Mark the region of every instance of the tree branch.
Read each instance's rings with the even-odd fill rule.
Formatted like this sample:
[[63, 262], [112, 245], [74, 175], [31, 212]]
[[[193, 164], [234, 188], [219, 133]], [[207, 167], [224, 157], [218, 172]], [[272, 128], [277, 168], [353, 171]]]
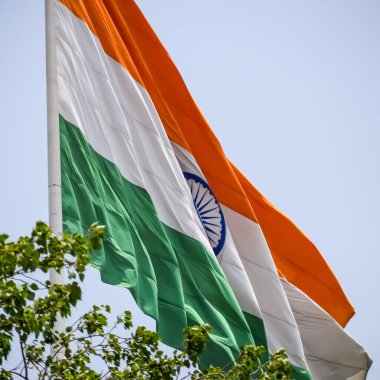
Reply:
[[21, 352], [24, 365], [25, 377], [23, 378], [28, 379], [28, 371], [27, 362], [25, 356], [24, 349], [24, 345], [21, 339], [20, 335], [19, 333], [20, 344]]

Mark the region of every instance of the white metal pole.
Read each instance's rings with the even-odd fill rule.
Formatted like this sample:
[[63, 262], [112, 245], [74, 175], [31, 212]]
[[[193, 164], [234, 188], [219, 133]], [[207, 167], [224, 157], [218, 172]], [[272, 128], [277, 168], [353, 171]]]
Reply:
[[[56, 0], [45, 0], [45, 25], [46, 47], [46, 72], [47, 94], [47, 126], [48, 148], [48, 184], [49, 206], [49, 224], [55, 234], [60, 237], [62, 236], [62, 216], [61, 191], [60, 145], [59, 124], [57, 81], [57, 67], [56, 44], [56, 29], [55, 12]], [[64, 284], [64, 273], [50, 270], [50, 280], [52, 284]], [[65, 329], [65, 324], [63, 319], [59, 317], [56, 324], [55, 328], [57, 332], [61, 332]]]

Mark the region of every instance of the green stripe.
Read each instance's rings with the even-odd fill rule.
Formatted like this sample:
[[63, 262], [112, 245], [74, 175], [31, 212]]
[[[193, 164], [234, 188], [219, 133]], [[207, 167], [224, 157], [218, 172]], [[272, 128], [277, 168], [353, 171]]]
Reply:
[[[262, 319], [246, 312], [243, 312], [244, 315], [255, 341], [255, 344], [258, 345], [263, 346], [267, 349], [268, 349], [268, 345], [264, 326], [264, 323]], [[266, 354], [264, 360], [268, 360], [269, 356], [270, 355]]]
[[64, 230], [71, 232], [85, 231], [95, 220], [107, 226], [107, 234], [103, 250], [93, 255], [91, 263], [101, 271], [102, 282], [129, 288], [141, 309], [157, 321], [158, 334], [166, 344], [181, 350], [183, 339], [182, 328], [196, 324], [209, 323], [213, 329], [210, 341], [201, 360], [202, 365], [214, 364], [222, 366], [234, 360], [237, 356], [241, 345], [254, 343], [248, 326], [224, 275], [216, 260], [200, 242], [165, 225], [159, 219], [149, 194], [142, 188], [132, 184], [122, 177], [116, 166], [95, 152], [85, 139], [80, 130], [60, 117], [61, 143], [62, 191]]
[[291, 365], [291, 376], [292, 380], [311, 380], [312, 378], [310, 372], [302, 368], [298, 367], [294, 365]]

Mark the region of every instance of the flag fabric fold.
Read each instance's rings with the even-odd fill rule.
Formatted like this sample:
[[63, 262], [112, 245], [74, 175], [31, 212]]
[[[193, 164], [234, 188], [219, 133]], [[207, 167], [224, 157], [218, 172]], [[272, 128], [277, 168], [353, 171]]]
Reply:
[[[342, 328], [353, 314], [353, 309], [331, 270], [319, 252], [301, 231], [261, 195], [226, 157], [218, 141], [188, 91], [176, 67], [133, 0], [59, 0], [56, 5], [58, 81], [58, 97], [60, 117], [63, 216], [65, 231], [80, 231], [96, 220], [107, 225], [107, 236], [103, 250], [93, 256], [93, 265], [99, 269], [103, 281], [130, 289], [140, 308], [157, 321], [157, 330], [165, 343], [181, 349], [182, 329], [193, 324], [208, 323], [214, 327], [210, 342], [201, 363], [225, 365], [234, 361], [242, 344], [263, 344], [272, 352], [284, 346], [290, 358], [294, 379], [328, 379], [364, 378], [371, 362], [367, 354]], [[326, 349], [334, 336], [334, 349]]]

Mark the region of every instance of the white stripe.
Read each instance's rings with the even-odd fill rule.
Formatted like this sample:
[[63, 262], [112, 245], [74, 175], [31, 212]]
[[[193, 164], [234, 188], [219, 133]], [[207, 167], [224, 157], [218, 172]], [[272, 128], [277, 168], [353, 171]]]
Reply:
[[160, 220], [167, 225], [203, 243], [214, 257], [212, 249], [193, 205], [193, 201], [182, 173], [158, 115], [146, 90], [137, 83], [122, 66], [104, 53], [99, 41], [84, 22], [75, 16], [62, 4], [57, 3], [57, 46], [59, 102], [60, 113], [65, 119], [81, 129], [90, 145], [101, 155], [116, 165], [127, 180], [146, 189], [152, 198]]
[[355, 375], [346, 379], [347, 380], [364, 380], [366, 379], [368, 370], [363, 370], [359, 372]]
[[[218, 259], [243, 310], [248, 311], [247, 309], [252, 302], [247, 296], [247, 288], [253, 294], [261, 312], [260, 315], [264, 322], [270, 352], [273, 352], [284, 346], [292, 363], [300, 367], [307, 369], [298, 328], [280, 281], [271, 255], [261, 230], [258, 225], [227, 207], [222, 205], [224, 215], [228, 229], [225, 246], [219, 255]], [[173, 148], [182, 169], [197, 175], [205, 179], [200, 168], [193, 156], [179, 145], [172, 143]]]
[[335, 320], [312, 300], [297, 288], [282, 278], [283, 285], [298, 325], [300, 331], [306, 358], [314, 380], [341, 380], [345, 379], [358, 380], [364, 380], [367, 372], [371, 364], [371, 360], [361, 346], [347, 333], [337, 324]]
[[218, 260], [237, 299], [242, 310], [261, 319], [263, 319], [256, 296], [243, 265], [240, 259], [235, 245], [228, 227], [227, 225], [226, 239], [224, 246], [218, 256]]
[[284, 346], [291, 362], [299, 367], [307, 369], [306, 363], [297, 324], [295, 320], [281, 283], [274, 263], [270, 252], [260, 227], [258, 224], [223, 205], [223, 211], [239, 253], [241, 259], [258, 300], [264, 323], [267, 334], [268, 344], [270, 351], [273, 352]]

